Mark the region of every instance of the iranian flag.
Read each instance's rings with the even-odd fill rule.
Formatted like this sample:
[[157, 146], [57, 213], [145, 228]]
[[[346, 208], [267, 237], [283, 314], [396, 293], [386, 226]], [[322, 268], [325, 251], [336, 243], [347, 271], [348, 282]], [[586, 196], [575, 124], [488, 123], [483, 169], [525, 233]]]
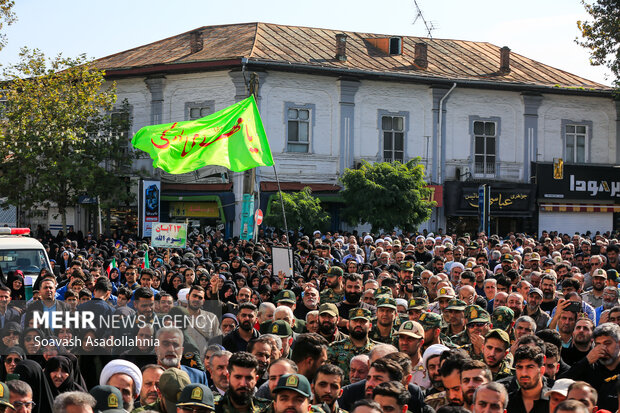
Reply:
[[109, 278], [111, 270], [114, 268], [117, 268], [116, 261], [114, 257], [111, 262], [109, 264], [106, 270], [107, 272], [108, 278]]
[[148, 251], [145, 251], [145, 255], [144, 260], [142, 264], [142, 268], [150, 268], [148, 253]]
[[189, 121], [147, 126], [140, 129], [132, 139], [132, 146], [148, 153], [153, 160], [153, 166], [158, 167], [171, 174], [180, 174], [193, 171], [209, 165], [220, 165], [238, 173], [259, 166], [270, 166], [274, 163], [267, 138], [254, 97], [250, 96], [244, 100], [206, 117]]

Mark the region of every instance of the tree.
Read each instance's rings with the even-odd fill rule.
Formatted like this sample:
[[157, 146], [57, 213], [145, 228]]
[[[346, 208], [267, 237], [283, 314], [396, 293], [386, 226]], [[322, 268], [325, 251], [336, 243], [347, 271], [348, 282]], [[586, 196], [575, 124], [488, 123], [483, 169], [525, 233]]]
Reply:
[[433, 203], [426, 200], [430, 195], [430, 190], [426, 187], [424, 166], [419, 164], [420, 158], [415, 158], [404, 164], [399, 162], [386, 162], [370, 164], [364, 160], [360, 169], [346, 169], [341, 181], [344, 186], [343, 195], [346, 206], [343, 216], [351, 225], [370, 223], [374, 232], [396, 228], [409, 232], [414, 231], [418, 225], [429, 219]]
[[[330, 220], [329, 214], [322, 209], [320, 200], [312, 195], [311, 187], [305, 187], [302, 191], [291, 193], [282, 193], [284, 202], [284, 208], [289, 229], [302, 229], [307, 233], [314, 230], [325, 230]], [[278, 194], [272, 205], [270, 212], [265, 218], [265, 224], [268, 226], [273, 226], [280, 229], [284, 229], [284, 223], [281, 206], [280, 195]]]
[[[15, 22], [17, 19], [13, 12], [13, 8], [15, 3], [14, 0], [0, 0], [0, 32], [1, 32], [5, 24], [8, 26]], [[0, 33], [0, 51], [6, 44], [6, 34]]]
[[578, 44], [590, 50], [591, 62], [592, 65], [605, 65], [610, 69], [616, 78], [615, 83], [618, 87], [618, 78], [620, 75], [620, 8], [617, 0], [596, 0], [594, 3], [590, 4], [583, 0], [582, 3], [593, 21], [578, 21], [577, 24], [583, 38], [583, 40], [575, 39]]
[[131, 153], [128, 148], [129, 115], [126, 103], [115, 109], [116, 98], [114, 84], [105, 84], [104, 73], [88, 64], [84, 55], [74, 59], [59, 56], [49, 60], [38, 50], [23, 49], [20, 55], [20, 62], [5, 71], [5, 93], [7, 98], [3, 112], [3, 134], [0, 138], [0, 157], [3, 161], [0, 182], [0, 194], [8, 198], [7, 203], [26, 210], [39, 206], [56, 206], [62, 218], [63, 229], [66, 233], [66, 209], [76, 204], [81, 194], [106, 200], [127, 201], [131, 195], [125, 190], [118, 190], [126, 187], [125, 179], [131, 165]]

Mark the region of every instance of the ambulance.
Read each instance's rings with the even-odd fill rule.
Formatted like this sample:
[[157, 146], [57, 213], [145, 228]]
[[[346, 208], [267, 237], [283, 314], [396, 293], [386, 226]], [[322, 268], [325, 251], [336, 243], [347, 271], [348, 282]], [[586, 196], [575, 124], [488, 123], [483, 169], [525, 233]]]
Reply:
[[0, 268], [2, 281], [6, 280], [7, 275], [10, 271], [21, 270], [26, 278], [29, 278], [34, 282], [43, 268], [47, 268], [50, 273], [52, 273], [51, 265], [47, 254], [42, 244], [34, 238], [29, 237], [30, 232], [30, 228], [16, 228], [0, 227]]

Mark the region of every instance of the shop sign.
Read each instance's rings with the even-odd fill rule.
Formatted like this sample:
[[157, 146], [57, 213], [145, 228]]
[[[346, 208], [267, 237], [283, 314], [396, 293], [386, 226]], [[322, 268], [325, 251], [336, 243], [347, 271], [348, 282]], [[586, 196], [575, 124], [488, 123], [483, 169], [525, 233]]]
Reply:
[[220, 212], [217, 202], [170, 202], [169, 216], [174, 217], [182, 217], [205, 218], [220, 218]]
[[539, 198], [556, 199], [595, 200], [597, 201], [610, 200], [620, 200], [620, 168], [611, 167], [611, 166], [574, 165], [564, 164], [563, 179], [554, 179], [554, 175], [553, 164], [538, 163], [533, 165], [532, 170], [535, 171], [538, 186]]
[[160, 181], [150, 181], [144, 180], [141, 185], [140, 204], [141, 231], [142, 237], [150, 237], [152, 232], [152, 224], [155, 222], [159, 222], [160, 218], [160, 205], [161, 183]]
[[[487, 182], [488, 187], [490, 187], [490, 216], [498, 217], [499, 216], [514, 216], [527, 217], [531, 216], [535, 210], [535, 185], [525, 184], [501, 182]], [[447, 216], [477, 216], [479, 205], [479, 189], [480, 183], [451, 181], [445, 183], [444, 198]]]

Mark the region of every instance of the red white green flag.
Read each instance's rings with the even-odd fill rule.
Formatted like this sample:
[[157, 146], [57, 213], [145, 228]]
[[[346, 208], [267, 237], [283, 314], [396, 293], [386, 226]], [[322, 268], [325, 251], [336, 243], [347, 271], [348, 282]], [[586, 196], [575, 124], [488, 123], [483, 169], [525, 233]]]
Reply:
[[171, 174], [179, 174], [193, 171], [208, 165], [220, 165], [238, 173], [259, 166], [270, 166], [274, 164], [268, 141], [254, 97], [251, 96], [244, 100], [206, 117], [190, 121], [148, 126], [141, 128], [132, 139], [132, 145], [136, 148], [148, 152], [153, 160], [153, 166], [158, 167]]

